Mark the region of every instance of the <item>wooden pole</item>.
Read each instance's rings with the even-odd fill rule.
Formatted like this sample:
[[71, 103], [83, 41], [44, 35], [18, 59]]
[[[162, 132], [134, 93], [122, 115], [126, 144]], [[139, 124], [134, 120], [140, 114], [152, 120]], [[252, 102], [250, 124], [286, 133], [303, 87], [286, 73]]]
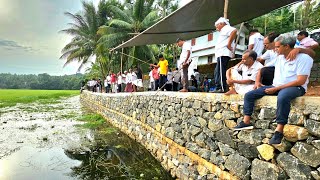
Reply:
[[121, 70], [120, 71], [122, 75], [123, 69], [123, 54], [124, 48], [122, 48], [121, 61]]
[[226, 18], [228, 18], [228, 8], [229, 0], [225, 0], [224, 11], [224, 18], [228, 19]]

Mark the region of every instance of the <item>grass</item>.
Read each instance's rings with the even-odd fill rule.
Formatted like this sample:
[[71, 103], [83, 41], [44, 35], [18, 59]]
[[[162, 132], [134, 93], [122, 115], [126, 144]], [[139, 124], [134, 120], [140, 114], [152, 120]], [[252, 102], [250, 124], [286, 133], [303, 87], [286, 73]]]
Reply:
[[63, 97], [68, 97], [72, 96], [79, 95], [79, 90], [22, 90], [4, 89], [0, 89], [0, 108], [5, 107], [11, 106], [15, 106], [18, 103], [32, 103], [38, 101], [41, 103], [45, 104], [54, 103], [59, 99]]
[[78, 126], [91, 129], [97, 129], [99, 128], [101, 133], [107, 134], [111, 134], [117, 131], [117, 129], [111, 126], [109, 126], [105, 119], [100, 115], [98, 114], [87, 114], [77, 119], [80, 121], [82, 121], [86, 122], [85, 124], [81, 125]]

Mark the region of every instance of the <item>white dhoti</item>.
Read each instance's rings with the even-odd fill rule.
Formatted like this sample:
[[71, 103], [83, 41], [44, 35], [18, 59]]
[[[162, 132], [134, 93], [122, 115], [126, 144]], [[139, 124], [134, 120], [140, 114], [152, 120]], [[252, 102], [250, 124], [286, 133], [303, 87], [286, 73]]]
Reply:
[[[242, 84], [234, 83], [234, 87], [236, 92], [239, 94], [243, 95], [252, 90], [253, 90], [254, 84]], [[239, 72], [235, 69], [231, 69], [231, 78], [234, 80], [243, 80], [243, 78], [241, 74], [239, 74]]]

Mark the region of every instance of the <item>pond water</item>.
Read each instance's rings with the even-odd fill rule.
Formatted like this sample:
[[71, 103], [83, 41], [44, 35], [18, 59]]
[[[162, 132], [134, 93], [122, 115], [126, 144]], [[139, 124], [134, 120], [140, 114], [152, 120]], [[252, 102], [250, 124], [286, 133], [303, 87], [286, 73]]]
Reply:
[[169, 173], [164, 170], [156, 159], [142, 146], [115, 128], [106, 123], [102, 126], [96, 129], [88, 129], [80, 127], [84, 123], [75, 120], [84, 113], [79, 104], [79, 96], [62, 100], [59, 104], [49, 105], [34, 104], [30, 105], [19, 105], [15, 107], [0, 109], [0, 180], [9, 180], [42, 179], [46, 180], [83, 179], [168, 179], [172, 179]]

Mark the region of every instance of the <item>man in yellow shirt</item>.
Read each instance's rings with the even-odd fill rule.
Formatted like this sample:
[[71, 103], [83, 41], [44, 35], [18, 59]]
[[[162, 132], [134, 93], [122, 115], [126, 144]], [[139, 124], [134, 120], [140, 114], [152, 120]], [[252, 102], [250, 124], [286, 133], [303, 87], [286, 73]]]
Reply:
[[[165, 85], [167, 81], [168, 65], [168, 61], [166, 60], [162, 54], [161, 53], [158, 57], [159, 59], [159, 63], [154, 67], [158, 67], [159, 69], [160, 79], [159, 86], [163, 92], [164, 86]], [[153, 64], [152, 66], [154, 66]]]

